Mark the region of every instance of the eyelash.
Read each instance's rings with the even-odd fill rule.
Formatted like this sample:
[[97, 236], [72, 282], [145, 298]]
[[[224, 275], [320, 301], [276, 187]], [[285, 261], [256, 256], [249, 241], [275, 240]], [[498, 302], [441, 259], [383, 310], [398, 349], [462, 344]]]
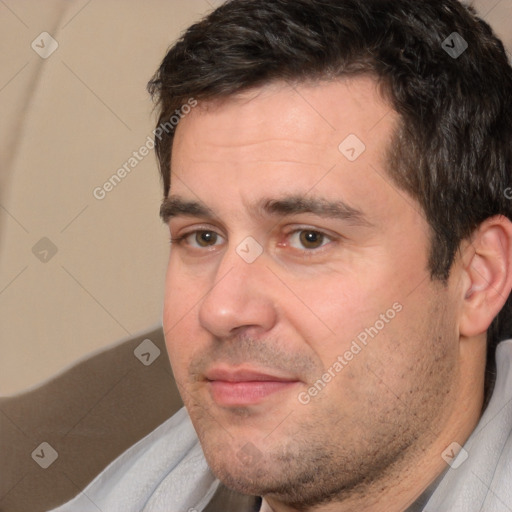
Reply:
[[[317, 248], [313, 248], [309, 249], [305, 248], [301, 249], [291, 248], [298, 251], [302, 250], [303, 254], [311, 254], [322, 250], [325, 246], [334, 241], [338, 238], [321, 230], [308, 227], [298, 227], [284, 234], [284, 238], [288, 241], [294, 235], [303, 232], [310, 232], [315, 233], [327, 239], [327, 243], [322, 245]], [[223, 238], [222, 236], [212, 229], [194, 229], [196, 230], [189, 231], [175, 237], [170, 236], [170, 245], [183, 245], [187, 238], [195, 234], [202, 232], [212, 232]], [[277, 246], [289, 246], [289, 244], [284, 244], [280, 242]], [[216, 246], [206, 246], [202, 249], [208, 249]], [[202, 250], [194, 246], [193, 249]]]
[[172, 245], [176, 245], [181, 243], [189, 236], [195, 232], [191, 232], [193, 233], [188, 233], [174, 237], [172, 235], [169, 239], [169, 243]]
[[221, 236], [215, 230], [211, 229], [208, 229], [204, 228], [206, 229], [197, 229], [187, 232], [184, 233], [175, 237], [171, 236], [168, 242], [172, 245], [177, 245], [181, 244], [186, 241], [186, 239], [195, 234], [202, 232], [210, 232], [215, 233], [219, 236]]

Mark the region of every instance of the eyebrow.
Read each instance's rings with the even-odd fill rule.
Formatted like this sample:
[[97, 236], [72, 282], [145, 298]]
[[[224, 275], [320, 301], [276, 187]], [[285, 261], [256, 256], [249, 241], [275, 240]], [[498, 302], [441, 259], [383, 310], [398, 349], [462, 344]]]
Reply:
[[300, 196], [292, 196], [282, 199], [270, 199], [263, 202], [261, 206], [263, 211], [271, 215], [279, 215], [283, 216], [310, 213], [320, 217], [333, 218], [349, 222], [355, 225], [370, 227], [373, 225], [362, 211], [349, 205], [342, 200], [332, 201], [321, 198], [307, 198]]
[[[322, 217], [339, 219], [356, 225], [369, 227], [374, 226], [361, 211], [340, 200], [336, 201], [331, 201], [321, 198], [306, 198], [302, 196], [290, 196], [279, 199], [265, 199], [259, 202], [257, 209], [260, 213], [270, 216], [288, 216], [308, 213]], [[160, 208], [160, 216], [165, 223], [174, 218], [180, 216], [215, 218], [216, 216], [212, 210], [199, 201], [184, 199], [178, 196], [170, 196], [164, 199]]]
[[160, 216], [165, 224], [171, 219], [178, 216], [207, 217], [215, 217], [215, 216], [212, 210], [202, 203], [198, 201], [186, 200], [178, 196], [169, 196], [163, 200], [160, 209]]

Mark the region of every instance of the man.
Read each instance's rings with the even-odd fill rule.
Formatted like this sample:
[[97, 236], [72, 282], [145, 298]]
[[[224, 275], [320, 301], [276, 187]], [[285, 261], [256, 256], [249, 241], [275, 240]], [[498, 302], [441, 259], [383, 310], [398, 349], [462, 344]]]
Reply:
[[511, 335], [512, 243], [512, 72], [502, 45], [483, 21], [457, 0], [232, 0], [189, 29], [167, 55], [149, 87], [161, 110], [155, 140], [165, 190], [161, 213], [170, 230], [171, 242], [163, 320], [171, 364], [186, 407], [107, 468], [75, 501], [57, 510], [190, 511], [210, 510], [313, 511], [512, 511], [512, 341], [502, 341]]

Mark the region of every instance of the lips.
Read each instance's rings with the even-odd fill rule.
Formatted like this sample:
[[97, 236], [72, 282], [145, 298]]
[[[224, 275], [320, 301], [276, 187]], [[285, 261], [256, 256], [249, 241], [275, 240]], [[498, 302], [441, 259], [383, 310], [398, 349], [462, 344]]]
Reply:
[[293, 377], [268, 373], [264, 371], [249, 369], [214, 368], [207, 372], [205, 376], [213, 399], [217, 404], [225, 406], [246, 406], [261, 403], [265, 400], [281, 392], [288, 390], [297, 384], [299, 380]]

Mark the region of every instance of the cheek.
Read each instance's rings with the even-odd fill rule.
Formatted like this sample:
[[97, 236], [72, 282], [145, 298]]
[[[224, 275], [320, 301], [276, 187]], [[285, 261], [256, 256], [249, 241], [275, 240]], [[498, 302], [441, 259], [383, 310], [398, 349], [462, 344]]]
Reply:
[[[399, 281], [384, 277], [379, 281], [374, 273], [361, 278], [360, 274], [346, 275], [337, 274], [289, 284], [308, 308], [297, 301], [284, 301], [286, 309], [284, 314], [295, 331], [315, 355], [323, 368], [325, 378], [330, 379], [328, 372], [335, 375], [332, 386], [321, 396], [321, 400], [337, 395], [341, 395], [348, 409], [357, 408], [367, 401], [368, 396], [373, 396], [380, 385], [380, 378], [385, 378], [385, 382], [393, 382], [397, 371], [400, 375], [402, 367], [410, 367], [418, 352], [418, 348], [406, 333], [421, 337], [420, 330], [424, 329], [424, 311], [402, 293]], [[368, 368], [373, 368], [379, 377], [368, 373]]]
[[197, 318], [199, 303], [201, 295], [198, 283], [191, 283], [190, 279], [186, 278], [184, 273], [177, 270], [171, 260], [167, 269], [163, 312], [163, 323], [166, 345], [174, 375], [178, 381], [182, 381], [186, 374], [187, 368], [193, 352], [196, 348], [200, 339], [197, 324]]
[[[390, 316], [395, 316], [396, 312], [392, 310], [395, 296], [389, 286], [374, 285], [375, 279], [366, 284], [359, 278], [355, 279], [350, 276], [344, 276], [336, 273], [301, 281], [290, 282], [290, 289], [294, 289], [295, 297], [289, 297], [282, 303], [285, 310], [285, 315], [292, 325], [312, 345], [316, 345], [315, 350], [322, 352], [333, 352], [337, 353], [342, 350], [359, 334], [379, 321], [379, 314], [384, 314], [390, 309]], [[376, 290], [386, 290], [391, 293], [384, 292]]]
[[204, 293], [204, 284], [200, 278], [196, 275], [192, 275], [181, 265], [177, 256], [170, 256], [166, 274], [164, 298], [163, 320], [166, 331], [178, 329], [187, 324], [194, 312], [194, 306], [199, 302], [201, 297]]

